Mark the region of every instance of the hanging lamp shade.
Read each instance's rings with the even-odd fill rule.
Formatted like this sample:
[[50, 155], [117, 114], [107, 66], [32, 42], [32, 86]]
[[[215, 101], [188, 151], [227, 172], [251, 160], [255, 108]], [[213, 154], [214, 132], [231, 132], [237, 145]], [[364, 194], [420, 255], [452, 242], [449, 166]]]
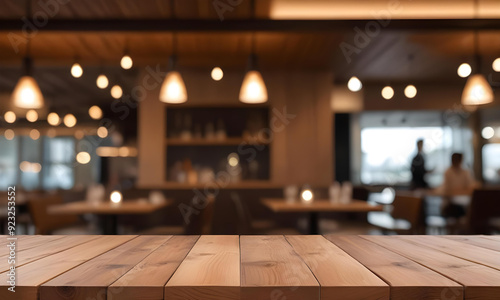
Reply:
[[11, 97], [13, 104], [17, 107], [25, 109], [41, 109], [44, 105], [44, 99], [40, 89], [35, 79], [31, 75], [31, 61], [29, 58], [25, 58], [24, 62], [24, 66], [26, 70], [25, 75], [21, 77], [15, 87]]
[[494, 96], [493, 91], [491, 87], [485, 77], [481, 74], [476, 74], [469, 77], [464, 88], [462, 95], [462, 101], [461, 99], [463, 105], [481, 105], [490, 103], [494, 101]]
[[265, 103], [268, 99], [267, 89], [265, 83], [261, 74], [257, 69], [256, 55], [251, 55], [249, 59], [249, 69], [246, 74], [243, 80], [242, 85], [240, 89], [239, 100], [244, 103], [253, 104]]
[[169, 61], [170, 69], [165, 78], [162, 84], [159, 97], [160, 101], [167, 103], [176, 104], [183, 103], [187, 101], [187, 91], [182, 77], [180, 73], [175, 70], [176, 59], [175, 56], [172, 56]]

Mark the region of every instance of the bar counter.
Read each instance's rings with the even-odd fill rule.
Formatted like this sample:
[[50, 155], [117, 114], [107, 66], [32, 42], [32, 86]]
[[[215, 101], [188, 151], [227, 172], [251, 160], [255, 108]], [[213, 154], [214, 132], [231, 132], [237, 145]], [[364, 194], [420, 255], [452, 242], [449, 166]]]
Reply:
[[[250, 236], [226, 235], [222, 236], [2, 236], [0, 243], [5, 250], [12, 240], [16, 243], [16, 293], [9, 292], [6, 280], [0, 281], [0, 299], [52, 300], [67, 299], [229, 299], [285, 299], [289, 300], [326, 299], [497, 299], [500, 294], [500, 236], [340, 236], [336, 235]], [[4, 250], [1, 255], [0, 270], [4, 279], [9, 277], [8, 253]]]

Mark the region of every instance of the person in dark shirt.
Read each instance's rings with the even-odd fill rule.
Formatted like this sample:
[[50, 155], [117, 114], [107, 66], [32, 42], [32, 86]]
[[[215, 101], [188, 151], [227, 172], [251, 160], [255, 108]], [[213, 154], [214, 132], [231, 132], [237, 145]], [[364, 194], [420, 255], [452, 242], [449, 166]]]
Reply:
[[419, 189], [423, 189], [430, 188], [424, 176], [428, 173], [425, 166], [425, 158], [423, 154], [423, 150], [424, 142], [421, 138], [417, 142], [417, 153], [413, 159], [412, 158], [411, 167], [412, 178], [411, 183], [411, 190]]

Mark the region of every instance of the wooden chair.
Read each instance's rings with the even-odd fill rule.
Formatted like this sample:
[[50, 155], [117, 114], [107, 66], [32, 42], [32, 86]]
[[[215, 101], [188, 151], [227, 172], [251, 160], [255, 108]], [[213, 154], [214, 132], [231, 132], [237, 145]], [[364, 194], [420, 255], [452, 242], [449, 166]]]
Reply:
[[385, 232], [395, 232], [401, 234], [414, 234], [421, 233], [424, 226], [423, 225], [423, 197], [397, 194], [392, 205], [393, 209], [391, 213], [383, 212], [372, 212], [368, 214], [368, 222], [373, 225], [378, 227]]
[[199, 198], [192, 198], [189, 204], [191, 208], [198, 212], [198, 214], [192, 213], [189, 218], [189, 223], [184, 226], [158, 226], [140, 232], [141, 235], [179, 235], [186, 234], [190, 235], [211, 234], [212, 230], [213, 215], [214, 213], [215, 197], [209, 196], [204, 199], [203, 208], [200, 208]]
[[293, 228], [280, 228], [274, 221], [268, 220], [254, 220], [247, 206], [237, 193], [231, 193], [231, 199], [235, 207], [238, 218], [238, 234], [283, 234], [296, 235], [301, 233]]
[[495, 230], [500, 230], [496, 225], [494, 221], [496, 218], [500, 218], [500, 189], [478, 189], [473, 192], [467, 218], [467, 231], [471, 234], [489, 234]]
[[39, 196], [28, 199], [28, 206], [32, 221], [35, 226], [35, 234], [49, 234], [55, 230], [65, 228], [69, 226], [75, 225], [80, 222], [78, 216], [69, 215], [67, 216], [64, 215], [56, 217], [47, 213], [47, 208], [52, 205], [55, 205], [63, 203], [62, 197], [58, 195], [52, 196]]
[[[215, 196], [207, 196], [204, 200], [205, 202], [202, 208], [198, 211], [200, 211], [198, 215], [192, 215], [191, 221], [189, 223], [186, 228], [186, 234], [194, 235], [195, 234], [207, 235], [212, 233], [212, 227], [214, 211], [215, 201]], [[200, 201], [200, 199], [193, 198], [192, 201], [194, 207], [196, 208], [198, 205], [194, 205], [194, 201]]]

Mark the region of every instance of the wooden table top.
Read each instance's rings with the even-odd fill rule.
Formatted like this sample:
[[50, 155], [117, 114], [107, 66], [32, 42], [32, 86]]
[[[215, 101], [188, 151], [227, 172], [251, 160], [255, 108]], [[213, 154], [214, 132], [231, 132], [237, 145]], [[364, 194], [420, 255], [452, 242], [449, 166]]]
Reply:
[[332, 203], [328, 200], [317, 199], [309, 203], [303, 203], [302, 201], [298, 200], [292, 203], [288, 202], [284, 199], [274, 198], [265, 198], [260, 201], [274, 212], [360, 212], [383, 211], [383, 205], [372, 204], [365, 201], [357, 200], [351, 200], [351, 202], [345, 204], [341, 203]]
[[96, 214], [112, 215], [125, 214], [148, 214], [172, 204], [172, 201], [168, 200], [162, 203], [152, 203], [146, 200], [125, 200], [119, 205], [115, 205], [109, 201], [105, 201], [98, 203], [93, 203], [86, 201], [79, 201], [49, 206], [47, 210], [49, 214], [58, 215], [76, 215], [89, 213]]
[[[292, 300], [327, 299], [497, 299], [500, 294], [500, 236], [326, 236], [226, 236], [17, 236], [16, 293], [8, 292], [6, 280], [0, 281], [0, 299], [47, 300], [72, 299], [113, 299], [160, 299], [225, 300], [284, 299]], [[6, 278], [9, 267], [7, 259], [7, 236], [0, 236], [1, 259], [0, 270], [2, 278]]]

